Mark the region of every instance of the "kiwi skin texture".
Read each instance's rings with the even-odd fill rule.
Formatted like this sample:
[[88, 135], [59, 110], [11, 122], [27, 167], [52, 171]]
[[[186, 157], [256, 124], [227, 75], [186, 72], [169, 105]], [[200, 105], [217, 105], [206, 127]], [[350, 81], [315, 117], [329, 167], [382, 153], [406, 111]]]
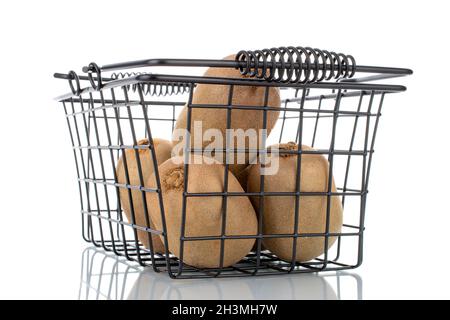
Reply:
[[[142, 194], [141, 190], [131, 189], [132, 201], [135, 217], [135, 224], [139, 226], [147, 227]], [[138, 168], [136, 153], [135, 149], [128, 149], [124, 151], [128, 170], [130, 185], [137, 186], [141, 185]], [[144, 187], [148, 187], [147, 181], [154, 171], [153, 158], [149, 149], [138, 149], [139, 156], [144, 185]], [[171, 155], [172, 143], [164, 139], [153, 138], [157, 165], [167, 160]], [[128, 222], [132, 223], [132, 215], [129, 196], [127, 188], [119, 188], [119, 192], [121, 204], [127, 218]], [[123, 154], [119, 160], [116, 167], [116, 171], [118, 183], [122, 184], [126, 184], [126, 175]], [[158, 235], [151, 233], [153, 247], [153, 251], [157, 253], [164, 253], [165, 251], [163, 243]], [[148, 232], [137, 230], [138, 238], [147, 249], [151, 249], [148, 237]], [[149, 139], [143, 139], [138, 141], [137, 145], [149, 145]], [[150, 220], [150, 228], [155, 229], [154, 223]], [[149, 212], [154, 209], [149, 206], [147, 201], [147, 208]]]
[[[195, 121], [202, 121], [203, 132], [207, 129], [219, 129], [225, 142], [227, 123], [227, 109], [223, 108], [192, 108], [191, 115], [191, 128], [192, 130]], [[262, 148], [262, 139], [259, 130], [264, 129], [264, 110], [257, 110], [233, 109], [231, 112], [231, 129], [241, 129], [245, 131], [249, 129], [255, 129], [258, 135], [258, 145]], [[193, 93], [192, 103], [196, 104], [225, 105], [229, 103], [229, 95], [230, 85], [198, 84]], [[238, 85], [233, 88], [232, 104], [242, 106], [264, 106], [266, 88], [262, 86], [246, 86]], [[210, 77], [235, 78], [240, 79], [249, 77], [241, 75], [239, 69], [225, 68], [209, 68], [203, 76]], [[269, 87], [268, 94], [267, 107], [280, 108], [281, 103], [280, 96], [280, 91], [278, 87]], [[233, 163], [229, 163], [229, 169], [234, 175], [238, 175], [241, 171], [245, 169], [252, 159], [247, 153], [245, 156], [245, 163], [241, 164], [237, 163], [238, 154], [236, 152]], [[267, 110], [267, 137], [275, 125], [279, 115], [280, 110]], [[175, 127], [175, 129], [186, 129], [187, 125], [187, 107], [185, 106], [178, 117]], [[225, 163], [226, 155], [219, 152], [215, 155]], [[174, 146], [183, 141], [174, 136], [172, 140]], [[234, 60], [236, 55], [229, 55], [223, 60]], [[251, 148], [249, 140], [246, 136], [245, 141], [246, 148]], [[194, 130], [191, 131], [191, 146], [195, 138]], [[237, 139], [235, 136], [231, 145], [237, 147]], [[203, 141], [203, 148], [209, 145], [211, 141]]]
[[[263, 217], [263, 231], [264, 235], [277, 234], [293, 234], [295, 222], [295, 196], [265, 196], [264, 200]], [[324, 233], [326, 226], [327, 196], [299, 196], [299, 205], [298, 233]], [[327, 192], [329, 162], [320, 154], [303, 154], [301, 158], [301, 173], [300, 192]], [[297, 154], [279, 154], [279, 171], [274, 175], [264, 175], [264, 192], [296, 192]], [[324, 253], [324, 237], [298, 237], [296, 248], [296, 262], [308, 262]], [[262, 240], [266, 248], [283, 260], [291, 261], [293, 250], [293, 238], [267, 238]], [[340, 233], [343, 221], [343, 210], [341, 204], [340, 197], [334, 195], [330, 200], [330, 212], [329, 233]], [[249, 170], [247, 185], [248, 192], [260, 192], [260, 164], [253, 164]], [[298, 144], [292, 143], [276, 145], [279, 150], [298, 150]], [[259, 211], [259, 197], [250, 197], [256, 211]], [[328, 248], [332, 246], [337, 237], [329, 237]], [[314, 150], [307, 146], [302, 146], [302, 150]], [[332, 192], [336, 192], [336, 188], [332, 180]]]
[[[184, 183], [184, 168], [183, 157], [173, 157], [159, 166], [159, 171], [165, 214], [165, 219], [169, 249], [173, 254], [183, 260], [184, 264], [202, 268], [213, 268], [220, 267], [220, 256], [221, 240], [211, 240], [184, 241], [183, 257], [180, 257], [180, 244]], [[188, 197], [186, 201], [185, 237], [221, 236], [222, 226], [223, 196], [208, 196], [206, 197]], [[188, 193], [224, 192], [224, 166], [213, 159], [209, 159], [213, 164], [198, 163], [195, 158], [201, 157], [200, 161], [204, 161], [205, 157], [198, 155], [192, 155], [192, 159], [188, 167]], [[255, 213], [248, 196], [233, 196], [227, 198], [226, 223], [225, 235], [252, 235], [257, 236], [257, 221]], [[223, 268], [236, 263], [246, 256], [251, 250], [256, 238], [248, 239], [225, 239], [224, 244], [224, 251]], [[239, 183], [232, 173], [228, 171], [228, 192], [244, 192]], [[160, 210], [151, 210], [151, 216], [158, 229], [162, 229], [162, 219]], [[160, 208], [158, 198], [155, 193], [147, 193], [147, 200], [152, 208]], [[154, 174], [149, 179], [149, 186], [154, 188]]]

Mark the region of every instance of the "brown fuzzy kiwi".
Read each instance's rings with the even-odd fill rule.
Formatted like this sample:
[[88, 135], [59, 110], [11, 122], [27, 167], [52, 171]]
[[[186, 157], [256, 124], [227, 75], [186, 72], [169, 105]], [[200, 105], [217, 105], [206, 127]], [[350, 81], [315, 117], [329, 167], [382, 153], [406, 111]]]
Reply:
[[[289, 234], [294, 232], [295, 216], [295, 196], [266, 196], [264, 200], [263, 225], [263, 233], [267, 235], [272, 234]], [[298, 233], [325, 233], [326, 224], [327, 196], [300, 196], [298, 228]], [[320, 154], [303, 154], [301, 158], [301, 173], [300, 191], [307, 192], [326, 192], [328, 184], [328, 161]], [[264, 192], [296, 192], [297, 154], [281, 154], [276, 155], [279, 161], [279, 171], [273, 175], [264, 175]], [[305, 262], [320, 256], [324, 251], [324, 237], [299, 237], [297, 241], [296, 254], [296, 261]], [[292, 238], [268, 238], [263, 240], [266, 247], [280, 258], [288, 261], [292, 260], [293, 244]], [[340, 232], [343, 221], [343, 210], [338, 195], [331, 197], [329, 232], [334, 233]], [[251, 166], [247, 182], [247, 191], [252, 192], [260, 192], [260, 165], [256, 164]], [[275, 145], [279, 150], [298, 150], [298, 145], [294, 143]], [[259, 206], [259, 197], [251, 197], [252, 202], [257, 213]], [[328, 244], [330, 248], [337, 238], [330, 236]], [[332, 192], [337, 192], [333, 180], [332, 185]], [[307, 146], [302, 146], [302, 150], [313, 150]]]
[[[192, 145], [196, 135], [192, 129], [195, 121], [202, 121], [203, 132], [207, 129], [216, 129], [220, 130], [224, 142], [226, 137], [227, 119], [227, 110], [216, 108], [193, 108], [191, 115], [191, 143]], [[228, 104], [230, 85], [198, 84], [193, 94], [192, 103], [197, 104], [202, 104], [219, 105]], [[263, 128], [263, 116], [264, 112], [261, 110], [255, 110], [233, 109], [231, 112], [231, 129], [241, 129], [245, 131], [249, 129], [255, 129], [258, 135], [258, 140], [257, 144], [260, 146], [262, 139], [261, 139], [259, 130]], [[265, 87], [261, 86], [234, 86], [233, 91], [232, 104], [243, 106], [264, 106], [265, 96]], [[204, 75], [207, 77], [245, 78], [238, 69], [228, 68], [209, 68]], [[279, 87], [270, 87], [267, 105], [269, 107], [279, 108], [281, 103]], [[229, 169], [234, 175], [238, 175], [249, 164], [249, 155], [246, 154], [244, 164], [237, 164], [238, 155], [234, 154], [234, 163], [230, 163]], [[275, 125], [279, 115], [279, 111], [267, 111], [267, 136]], [[176, 124], [175, 129], [186, 129], [187, 123], [187, 109], [185, 105], [178, 118]], [[172, 139], [174, 146], [183, 140], [175, 135]], [[253, 147], [246, 136], [245, 141], [246, 148]], [[224, 58], [224, 60], [234, 60], [236, 55], [231, 55]], [[209, 145], [211, 141], [203, 141], [203, 148]], [[237, 147], [237, 140], [235, 136], [232, 145]], [[223, 154], [222, 163], [225, 163], [226, 154]]]
[[[251, 165], [249, 165], [243, 170], [239, 172], [236, 176], [237, 179], [244, 190], [247, 190], [247, 181], [251, 167], [253, 166]], [[255, 243], [252, 249], [252, 251], [257, 251], [257, 247], [258, 247], [256, 240]], [[261, 251], [267, 250], [266, 249], [263, 243], [261, 243]], [[257, 218], [258, 216], [258, 212], [256, 212]]]
[[[141, 190], [132, 189], [131, 192], [136, 224], [143, 227], [147, 226], [145, 216], [145, 212]], [[149, 149], [139, 149], [138, 152], [141, 165], [141, 169], [144, 183], [144, 187], [148, 187], [147, 182], [150, 176], [154, 171], [153, 159]], [[137, 163], [134, 149], [128, 149], [124, 151], [127, 163], [130, 185], [137, 186], [141, 185]], [[170, 141], [154, 138], [153, 141], [157, 163], [160, 164], [170, 158], [172, 145]], [[131, 210], [128, 192], [127, 188], [119, 188], [121, 204], [124, 211], [129, 222], [131, 222]], [[116, 173], [119, 184], [126, 184], [126, 177], [123, 154], [117, 164]], [[159, 235], [151, 234], [154, 252], [162, 253], [165, 251]], [[147, 231], [137, 230], [139, 240], [143, 243], [146, 248], [150, 248]], [[142, 139], [136, 144], [141, 145], [149, 145], [149, 139]], [[155, 229], [154, 225], [151, 221], [150, 228]], [[153, 209], [147, 204], [148, 211]]]
[[[180, 243], [184, 181], [184, 168], [183, 157], [173, 157], [159, 166], [159, 172], [162, 190], [169, 249], [174, 255], [180, 257]], [[185, 236], [189, 237], [204, 236], [220, 236], [222, 225], [222, 212], [223, 196], [218, 196], [206, 197], [188, 197], [187, 202], [185, 228]], [[213, 159], [209, 159], [213, 164], [207, 164], [203, 162], [205, 157], [198, 155], [193, 155], [189, 166], [188, 187], [188, 192], [198, 193], [215, 192], [224, 192], [224, 166]], [[255, 213], [248, 196], [233, 196], [227, 198], [226, 228], [225, 235], [257, 235], [257, 221]], [[183, 262], [189, 265], [204, 268], [220, 267], [220, 254], [221, 240], [216, 240], [184, 241]], [[227, 267], [239, 261], [249, 253], [256, 239], [229, 239], [224, 241], [224, 255], [223, 266]], [[228, 192], [243, 192], [242, 188], [232, 173], [228, 171]], [[162, 226], [161, 211], [152, 209], [151, 216], [159, 230]], [[147, 200], [152, 208], [160, 208], [157, 195], [153, 193], [147, 193]], [[150, 186], [154, 186], [154, 174], [149, 181]]]

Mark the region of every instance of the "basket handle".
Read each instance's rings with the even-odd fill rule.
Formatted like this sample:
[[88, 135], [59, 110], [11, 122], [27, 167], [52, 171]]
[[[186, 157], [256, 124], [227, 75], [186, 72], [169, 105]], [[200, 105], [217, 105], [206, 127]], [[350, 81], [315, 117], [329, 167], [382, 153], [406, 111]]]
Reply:
[[[311, 83], [334, 79], [352, 78], [357, 70], [356, 62], [353, 56], [326, 50], [314, 49], [307, 47], [291, 47], [283, 47], [258, 50], [242, 50], [237, 53], [235, 57], [235, 61], [223, 60], [181, 59], [155, 59], [143, 60], [107, 65], [100, 67], [93, 62], [87, 67], [83, 67], [83, 72], [87, 72], [92, 80], [92, 72], [99, 78], [100, 71], [109, 71], [132, 68], [156, 66], [213, 67], [226, 67], [239, 69], [242, 75], [266, 80], [270, 82], [293, 83]], [[101, 88], [101, 82], [96, 83], [91, 80], [91, 85], [96, 89]]]
[[353, 77], [356, 71], [356, 62], [353, 56], [307, 47], [295, 47], [292, 46], [258, 50], [240, 50], [234, 59], [240, 65], [239, 70], [242, 75], [250, 77], [254, 77], [268, 81], [284, 83], [310, 83], [319, 82], [325, 80], [350, 78]]
[[[292, 46], [258, 50], [242, 50], [237, 53], [234, 60], [188, 59], [148, 59], [124, 62], [100, 66], [92, 62], [82, 69], [88, 76], [79, 76], [79, 80], [89, 80], [93, 89], [100, 90], [104, 83], [114, 79], [100, 75], [104, 71], [113, 71], [145, 67], [198, 67], [231, 68], [238, 69], [243, 76], [269, 82], [292, 84], [308, 84], [335, 79], [339, 81], [350, 82], [362, 82], [380, 80], [409, 75], [413, 73], [411, 69], [357, 65], [354, 56], [320, 49], [314, 49], [310, 47]], [[73, 74], [55, 74], [56, 78], [75, 80]], [[357, 73], [369, 73], [374, 74], [363, 78], [352, 78]], [[77, 92], [79, 88], [73, 89], [71, 84], [72, 92]], [[188, 81], [194, 78], [188, 76]]]

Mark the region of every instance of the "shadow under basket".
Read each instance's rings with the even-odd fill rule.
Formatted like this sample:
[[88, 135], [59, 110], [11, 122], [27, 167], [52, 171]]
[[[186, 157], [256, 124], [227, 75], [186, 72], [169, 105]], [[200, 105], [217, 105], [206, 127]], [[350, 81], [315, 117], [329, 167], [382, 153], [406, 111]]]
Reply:
[[[410, 69], [364, 66], [358, 65], [352, 56], [322, 50], [299, 47], [289, 47], [239, 52], [233, 60], [167, 59], [151, 59], [99, 66], [94, 62], [83, 68], [84, 76], [73, 72], [55, 74], [55, 78], [69, 80], [70, 92], [56, 98], [65, 113], [75, 160], [81, 207], [83, 239], [90, 243], [160, 272], [166, 272], [171, 278], [192, 278], [252, 276], [354, 269], [362, 263], [364, 223], [370, 171], [382, 107], [389, 94], [407, 90], [404, 86], [380, 83], [384, 80], [412, 74]], [[189, 174], [185, 176], [183, 203], [190, 197], [221, 197], [225, 205], [231, 196], [284, 197], [299, 201], [308, 196], [327, 197], [327, 213], [322, 233], [302, 233], [296, 228], [289, 234], [264, 234], [260, 222], [256, 234], [243, 236], [229, 236], [224, 229], [221, 235], [192, 237], [180, 236], [180, 248], [190, 241], [221, 241], [219, 256], [223, 258], [226, 241], [247, 238], [255, 238], [255, 247], [240, 262], [228, 267], [198, 268], [183, 263], [183, 259], [169, 253], [167, 230], [165, 224], [161, 229], [151, 228], [152, 224], [150, 210], [156, 210], [145, 203], [146, 193], [155, 192], [163, 204], [160, 177], [156, 174], [156, 188], [145, 187], [142, 181], [142, 166], [140, 156], [134, 159], [139, 170], [141, 184], [119, 183], [116, 172], [118, 160], [128, 150], [147, 150], [154, 155], [154, 137], [171, 140], [177, 117], [187, 105], [187, 127], [192, 128], [192, 110], [203, 108], [226, 110], [226, 127], [230, 129], [232, 113], [246, 108], [262, 114], [263, 128], [267, 128], [267, 117], [272, 112], [279, 112], [279, 117], [269, 136], [263, 136], [262, 146], [291, 142], [312, 147], [311, 151], [299, 150], [292, 151], [298, 159], [296, 191], [265, 192], [262, 185], [260, 192], [251, 193], [246, 190], [239, 194], [229, 192], [225, 183], [222, 192], [199, 195], [188, 191]], [[197, 86], [225, 86], [230, 93], [237, 88], [250, 86], [264, 90], [264, 101], [263, 105], [247, 106], [233, 105], [231, 93], [227, 104], [201, 104], [193, 102], [193, 92]], [[300, 237], [316, 237], [323, 240], [323, 255], [306, 262], [296, 262], [294, 251], [291, 260], [282, 260], [263, 247], [263, 238], [291, 238], [294, 245]], [[300, 190], [301, 159], [306, 154], [320, 154], [328, 160], [328, 171], [334, 180], [335, 190], [329, 182], [327, 190], [310, 194]], [[154, 67], [185, 70], [200, 68], [228, 68], [239, 72], [244, 76], [236, 78], [151, 73], [147, 71]], [[128, 221], [122, 209], [120, 193], [122, 189], [129, 190], [129, 202], [132, 207], [131, 190], [140, 192], [146, 217], [145, 225], [138, 225], [134, 216]], [[330, 233], [330, 202], [333, 197], [339, 199], [343, 208], [343, 224], [340, 232]], [[159, 235], [167, 247], [165, 253], [152, 253], [152, 234]], [[274, 108], [267, 105], [270, 100], [271, 88], [280, 88], [281, 108]], [[148, 232], [149, 248], [145, 248], [139, 240], [137, 231]], [[255, 150], [228, 149], [224, 153], [253, 152], [264, 153], [266, 148]], [[259, 222], [263, 218], [263, 210], [260, 206], [255, 212]], [[185, 150], [199, 153], [204, 150], [191, 148], [187, 140]], [[224, 164], [224, 181], [228, 180], [228, 164]], [[180, 217], [185, 221], [187, 208], [184, 204]], [[296, 205], [295, 222], [303, 214]], [[160, 205], [161, 219], [166, 219], [164, 205]], [[336, 238], [335, 243], [328, 249], [329, 238]], [[148, 138], [148, 144], [137, 143], [142, 138]], [[153, 170], [157, 173], [159, 164], [155, 161]], [[184, 164], [184, 172], [188, 172], [190, 164]], [[137, 72], [123, 72], [133, 68]]]

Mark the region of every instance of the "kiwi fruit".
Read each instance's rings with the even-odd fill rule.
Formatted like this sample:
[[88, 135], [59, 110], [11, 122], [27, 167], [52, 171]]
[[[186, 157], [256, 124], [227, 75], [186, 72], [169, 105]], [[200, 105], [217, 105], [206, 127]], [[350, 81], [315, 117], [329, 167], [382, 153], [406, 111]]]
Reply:
[[[169, 249], [171, 253], [180, 258], [180, 244], [184, 183], [184, 162], [183, 157], [173, 157], [159, 166], [159, 172], [161, 184]], [[185, 237], [221, 236], [222, 228], [223, 204], [223, 196], [207, 196], [195, 197], [186, 198]], [[211, 158], [206, 161], [204, 156], [198, 155], [193, 154], [188, 166], [188, 193], [197, 193], [223, 192], [225, 167], [217, 161]], [[248, 235], [256, 236], [257, 230], [257, 218], [248, 196], [227, 196], [226, 222], [225, 235], [229, 236]], [[197, 240], [195, 241], [185, 241], [182, 260], [186, 264], [201, 268], [211, 268], [220, 267], [220, 256], [221, 240]], [[247, 255], [255, 242], [254, 238], [246, 239], [225, 239], [224, 246], [223, 268], [235, 264]], [[152, 209], [150, 213], [158, 229], [162, 229], [162, 220], [158, 196], [154, 193], [147, 193], [147, 200]], [[228, 171], [228, 192], [244, 192], [239, 183], [232, 173]], [[153, 174], [148, 181], [151, 187], [155, 187], [155, 178]]]
[[[251, 109], [247, 110], [243, 109], [233, 109], [231, 112], [231, 120], [230, 129], [241, 129], [245, 131], [252, 129], [256, 130], [257, 137], [257, 141], [251, 141], [254, 145], [251, 144], [248, 136], [245, 135], [245, 148], [258, 148], [262, 147], [262, 138], [259, 130], [263, 129], [263, 119], [264, 111]], [[201, 139], [195, 137], [195, 133], [193, 129], [194, 121], [201, 121], [203, 132], [208, 129], [216, 129], [220, 131], [225, 145], [227, 122], [227, 109], [221, 108], [192, 108], [191, 115], [191, 147], [193, 147], [195, 139]], [[200, 82], [194, 90], [192, 100], [192, 104], [205, 104], [213, 106], [218, 105], [225, 105], [229, 103], [229, 85], [202, 84]], [[238, 85], [233, 87], [232, 104], [234, 105], [254, 107], [264, 106], [266, 88], [262, 86], [246, 86]], [[242, 75], [238, 69], [228, 68], [209, 68], [203, 76], [208, 77], [235, 78], [240, 79], [248, 77]], [[244, 154], [237, 153], [228, 156], [235, 159], [230, 163], [229, 169], [234, 175], [238, 175], [249, 163], [253, 158], [248, 153]], [[267, 107], [279, 108], [281, 103], [280, 98], [280, 92], [278, 87], [269, 87], [268, 92]], [[274, 127], [279, 115], [279, 110], [267, 110], [267, 136]], [[185, 105], [178, 118], [174, 129], [186, 129], [187, 125], [187, 116], [188, 110]], [[225, 163], [226, 153], [217, 151], [212, 155], [218, 160], [222, 159], [222, 163]], [[239, 145], [237, 137], [233, 136], [230, 144], [235, 149], [244, 147]], [[178, 137], [174, 135], [172, 139], [174, 146], [183, 142], [184, 137]], [[224, 60], [234, 60], [236, 55], [231, 55], [224, 58]], [[210, 144], [210, 141], [202, 141], [202, 149]], [[237, 163], [241, 156], [245, 158], [244, 163]]]
[[[133, 186], [141, 186], [141, 181], [139, 175], [138, 166], [135, 149], [127, 149], [124, 151], [128, 170], [129, 180], [129, 184]], [[146, 227], [146, 220], [143, 199], [141, 190], [136, 189], [132, 189], [131, 193], [136, 225]], [[154, 170], [153, 158], [150, 149], [138, 149], [143, 181], [144, 187], [148, 187], [147, 181]], [[162, 139], [154, 138], [153, 142], [157, 164], [162, 163], [171, 157], [172, 142]], [[132, 213], [130, 204], [130, 200], [127, 188], [119, 188], [120, 201], [124, 212], [129, 222], [132, 222]], [[127, 184], [123, 154], [117, 164], [116, 171], [118, 184]], [[160, 238], [157, 234], [151, 234], [153, 247], [153, 252], [163, 253], [165, 250]], [[137, 230], [138, 238], [146, 248], [150, 249], [150, 246], [147, 232], [141, 230]], [[149, 144], [149, 139], [142, 139], [136, 143], [140, 146]], [[150, 228], [155, 229], [154, 225], [150, 218]], [[147, 204], [148, 211], [154, 210]]]
[[[277, 234], [294, 234], [296, 196], [264, 196], [263, 204], [263, 231], [264, 235]], [[312, 196], [307, 195], [299, 197], [298, 233], [324, 233], [326, 228], [327, 196]], [[320, 154], [302, 154], [301, 159], [300, 192], [327, 192], [328, 178], [329, 162]], [[279, 165], [277, 174], [264, 176], [264, 192], [296, 192], [297, 154], [280, 153], [272, 156], [278, 157]], [[298, 237], [296, 248], [296, 262], [305, 262], [313, 259], [324, 253], [324, 237]], [[283, 260], [291, 261], [293, 250], [293, 238], [264, 238], [263, 242], [266, 248]], [[329, 233], [340, 233], [343, 221], [343, 210], [338, 196], [331, 196], [330, 202]], [[260, 192], [260, 164], [253, 164], [249, 170], [247, 182], [247, 192]], [[291, 142], [270, 147], [281, 151], [298, 150], [298, 144]], [[260, 205], [259, 197], [250, 197], [257, 213]], [[331, 247], [337, 238], [331, 236], [327, 245]], [[307, 146], [302, 146], [302, 150], [314, 150]], [[333, 181], [332, 181], [332, 192], [337, 192]]]

